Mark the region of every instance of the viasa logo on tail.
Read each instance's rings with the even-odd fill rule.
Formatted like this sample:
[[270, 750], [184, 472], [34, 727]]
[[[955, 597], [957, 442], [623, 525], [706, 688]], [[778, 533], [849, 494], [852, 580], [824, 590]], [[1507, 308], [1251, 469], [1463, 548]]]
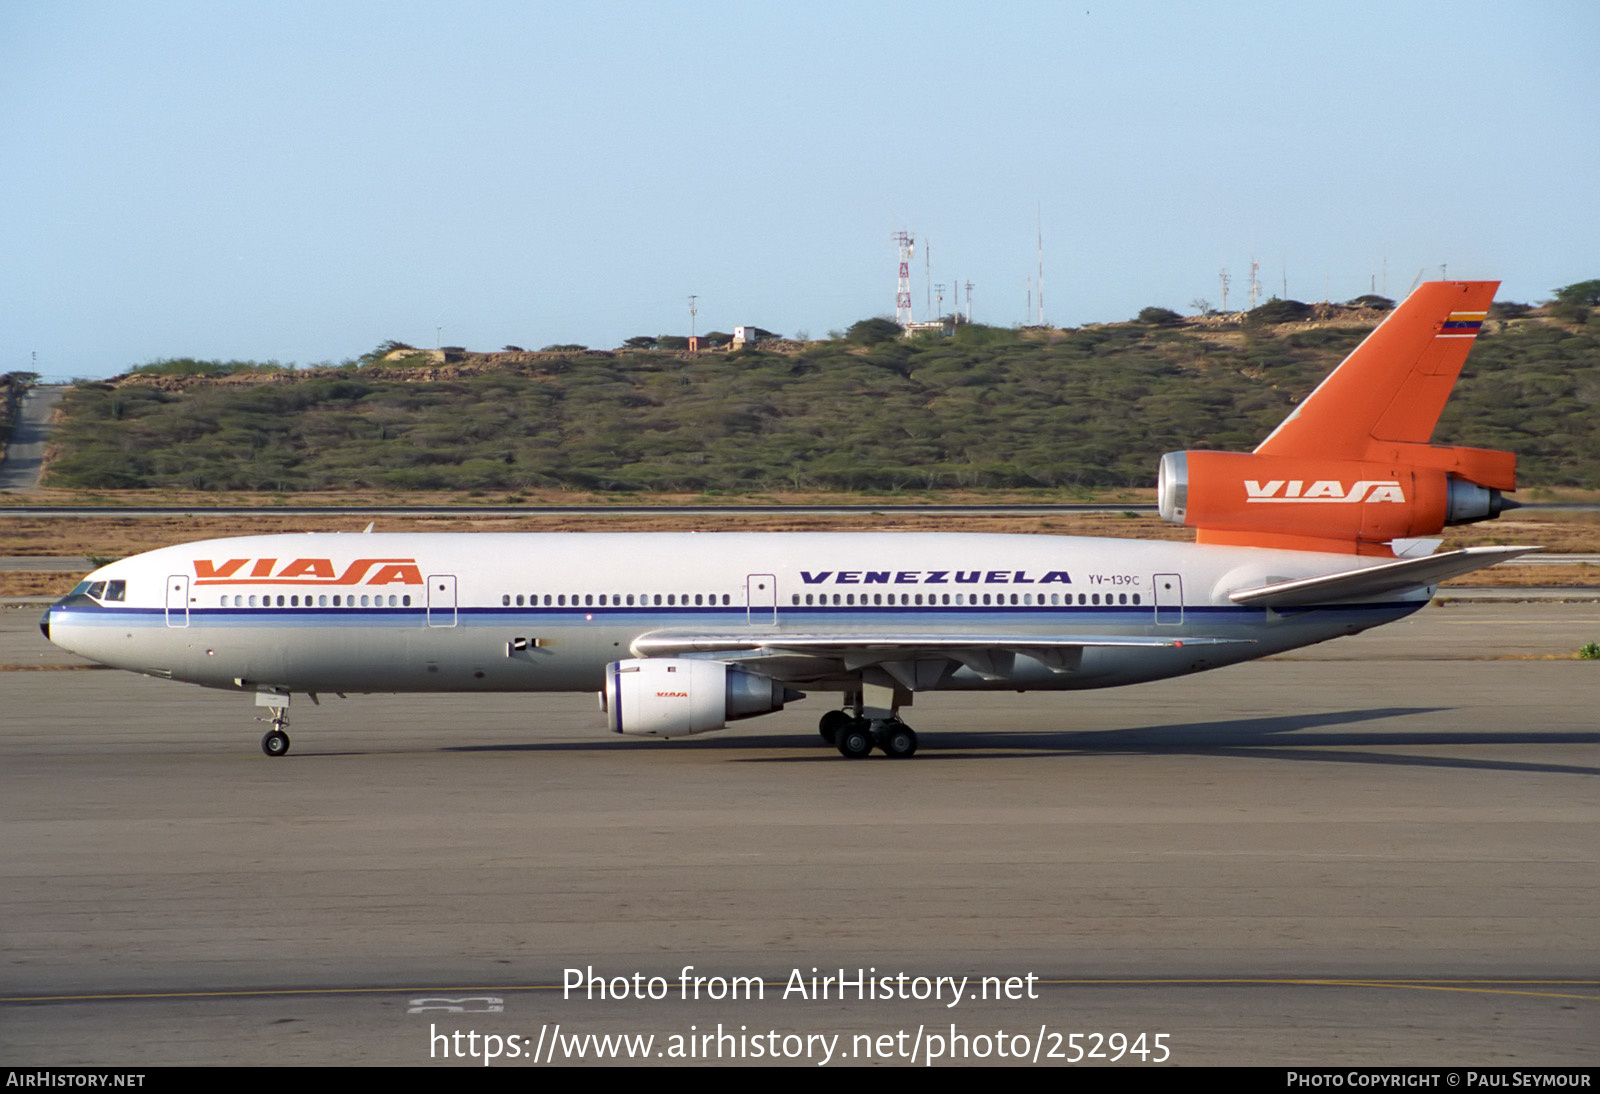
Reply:
[[1372, 503], [1382, 502], [1405, 503], [1406, 499], [1398, 480], [1359, 480], [1347, 488], [1340, 480], [1314, 480], [1307, 486], [1305, 480], [1244, 480], [1248, 503]]
[[194, 560], [195, 585], [308, 585], [319, 586], [388, 585], [392, 584], [419, 585], [424, 582], [415, 558], [363, 558], [352, 561], [341, 573], [336, 570], [332, 560], [325, 558], [301, 558], [285, 561], [281, 567], [277, 558], [250, 559], [240, 558], [216, 562], [209, 560]]

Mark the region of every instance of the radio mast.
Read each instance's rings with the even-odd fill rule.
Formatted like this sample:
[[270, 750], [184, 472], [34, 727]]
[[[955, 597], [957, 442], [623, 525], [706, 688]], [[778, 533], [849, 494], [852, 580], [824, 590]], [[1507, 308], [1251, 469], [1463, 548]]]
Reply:
[[896, 320], [904, 328], [913, 321], [909, 273], [910, 263], [914, 253], [914, 240], [911, 234], [902, 230], [893, 234], [891, 238], [897, 244], [899, 260], [896, 305]]

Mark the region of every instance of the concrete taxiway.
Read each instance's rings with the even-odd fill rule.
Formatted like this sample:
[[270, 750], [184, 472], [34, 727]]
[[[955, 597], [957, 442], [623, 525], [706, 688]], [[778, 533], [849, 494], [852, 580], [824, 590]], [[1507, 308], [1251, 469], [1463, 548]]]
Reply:
[[[952, 1037], [950, 1054], [1043, 1047], [1039, 1062], [1068, 1063], [1075, 1034], [1163, 1035], [1171, 1064], [1594, 1064], [1600, 1056], [1600, 663], [1561, 658], [1600, 636], [1600, 603], [1544, 603], [1437, 606], [1393, 627], [1268, 661], [1136, 688], [1081, 694], [925, 695], [908, 714], [924, 742], [916, 759], [845, 761], [815, 738], [824, 696], [703, 739], [669, 743], [608, 738], [590, 697], [361, 697], [295, 705], [291, 755], [266, 759], [248, 698], [95, 669], [43, 644], [33, 611], [0, 610], [0, 1058], [20, 1066], [223, 1062], [442, 1063], [440, 1032], [498, 1036], [506, 1067], [555, 1035], [655, 1034], [647, 1062], [672, 1062], [668, 1037], [707, 1034], [776, 1037], [840, 1034], [831, 1063], [862, 1062], [858, 1033], [892, 1052]], [[886, 978], [971, 979], [963, 1000], [796, 996], [792, 975]], [[660, 976], [663, 999], [563, 997], [564, 969], [590, 969], [604, 977]], [[683, 966], [694, 976], [761, 979], [763, 999], [683, 998]], [[982, 977], [1031, 977], [1017, 998], [975, 999]]]

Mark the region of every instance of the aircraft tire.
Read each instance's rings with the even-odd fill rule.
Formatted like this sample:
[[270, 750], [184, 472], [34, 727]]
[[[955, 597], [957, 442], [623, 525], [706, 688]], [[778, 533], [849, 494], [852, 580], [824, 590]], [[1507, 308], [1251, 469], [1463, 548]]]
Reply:
[[851, 715], [841, 710], [833, 710], [825, 713], [821, 718], [819, 724], [819, 732], [823, 740], [830, 745], [835, 745], [839, 730], [854, 720]]
[[838, 730], [836, 744], [841, 755], [848, 759], [860, 759], [869, 755], [873, 747], [873, 739], [869, 727], [864, 721], [852, 719], [849, 724]]
[[880, 746], [885, 755], [891, 758], [909, 758], [917, 753], [918, 739], [914, 729], [900, 722], [892, 725], [881, 735]]
[[267, 732], [261, 740], [261, 746], [264, 753], [271, 757], [281, 757], [289, 752], [290, 740], [287, 734], [281, 730], [274, 729]]

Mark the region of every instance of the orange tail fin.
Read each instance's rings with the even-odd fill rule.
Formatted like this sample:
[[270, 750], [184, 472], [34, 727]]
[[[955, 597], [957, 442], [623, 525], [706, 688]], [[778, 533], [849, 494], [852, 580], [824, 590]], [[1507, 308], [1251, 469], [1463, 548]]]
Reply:
[[1255, 450], [1258, 455], [1366, 459], [1387, 441], [1427, 445], [1491, 303], [1499, 282], [1431, 282], [1422, 285], [1373, 331]]
[[1435, 282], [1422, 285], [1342, 362], [1252, 453], [1186, 452], [1163, 456], [1160, 493], [1163, 517], [1198, 528], [1197, 541], [1389, 556], [1391, 539], [1430, 535], [1446, 525], [1494, 517], [1506, 504], [1498, 492], [1515, 488], [1515, 455], [1504, 451], [1431, 445], [1432, 433], [1490, 305], [1499, 282]]

